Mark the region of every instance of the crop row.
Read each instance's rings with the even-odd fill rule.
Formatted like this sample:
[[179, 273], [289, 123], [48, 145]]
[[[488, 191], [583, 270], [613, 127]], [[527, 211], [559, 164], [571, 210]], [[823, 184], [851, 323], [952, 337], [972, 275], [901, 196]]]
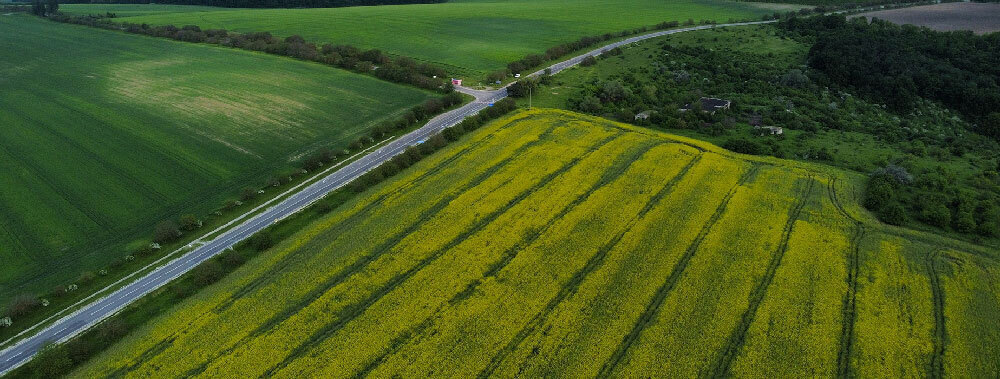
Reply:
[[943, 371], [949, 377], [988, 377], [996, 375], [1000, 370], [1000, 331], [997, 325], [997, 315], [1000, 315], [1000, 270], [995, 263], [981, 258], [953, 251], [946, 251], [937, 263], [940, 273], [941, 286], [944, 293], [944, 314], [948, 339], [944, 350]]
[[570, 207], [589, 192], [588, 187], [603, 186], [596, 173], [613, 169], [614, 160], [607, 159], [608, 155], [627, 151], [637, 140], [625, 136], [590, 154], [573, 167], [511, 208], [476, 233], [472, 234], [367, 310], [351, 324], [316, 347], [314, 353], [300, 358], [278, 374], [283, 377], [304, 375], [337, 376], [361, 370], [361, 365], [377, 362], [384, 351], [393, 349], [398, 336], [417, 333], [430, 317], [453, 302], [470, 284], [483, 279], [497, 262], [503, 260], [505, 254], [532, 239], [535, 231], [545, 228], [560, 212], [559, 207]]
[[[788, 171], [772, 167], [762, 167], [752, 180], [737, 188], [721, 218], [701, 243], [673, 290], [666, 298], [658, 316], [644, 329], [637, 342], [621, 361], [615, 373], [620, 375], [693, 376], [699, 373], [706, 374], [719, 351], [726, 346], [730, 334], [740, 320], [741, 313], [749, 307], [750, 294], [754, 285], [762, 279], [769, 260], [781, 241], [781, 232], [788, 219], [789, 211], [795, 199], [791, 196], [798, 181], [788, 179]], [[685, 348], [666, 348], [674, 346]]]
[[873, 234], [863, 243], [856, 304], [855, 340], [851, 360], [852, 372], [875, 376], [900, 376], [911, 377], [928, 375], [933, 344], [934, 323], [931, 286], [922, 257], [930, 250], [926, 246], [909, 242], [898, 237]]
[[854, 224], [843, 217], [831, 216], [839, 214], [828, 196], [823, 196], [821, 191], [815, 191], [815, 195], [809, 197], [802, 215], [796, 221], [783, 259], [747, 333], [742, 351], [733, 363], [731, 371], [734, 376], [751, 376], [757, 374], [768, 376], [783, 375], [821, 377], [835, 376], [842, 319], [841, 300], [847, 289], [847, 257], [851, 249], [851, 230]]
[[475, 293], [468, 298], [440, 312], [424, 334], [416, 337], [372, 372], [375, 377], [395, 372], [421, 376], [429, 374], [467, 376], [476, 375], [488, 365], [491, 359], [534, 315], [543, 309], [552, 297], [557, 295], [602, 247], [616, 235], [626, 229], [630, 222], [654, 197], [655, 191], [650, 190], [649, 183], [663, 182], [680, 172], [693, 157], [689, 148], [672, 145], [655, 147], [637, 161], [617, 180], [597, 190], [585, 201], [552, 225], [546, 233], [525, 249], [494, 277], [487, 278]]
[[[415, 196], [423, 201], [407, 204], [405, 197], [389, 199], [360, 223], [343, 233], [327, 233], [329, 229], [343, 221], [345, 216], [364, 207], [365, 202], [360, 200], [344, 207], [349, 211], [336, 213], [314, 225], [291, 241], [277, 248], [270, 266], [290, 255], [295, 255], [294, 262], [286, 264], [280, 275], [262, 284], [249, 295], [238, 298], [222, 313], [217, 315], [208, 313], [220, 303], [228, 301], [231, 295], [262, 270], [246, 275], [235, 276], [244, 282], [230, 290], [215, 292], [212, 299], [203, 299], [176, 315], [181, 316], [187, 314], [200, 317], [175, 317], [160, 323], [161, 327], [153, 328], [142, 345], [151, 345], [168, 338], [176, 339], [175, 347], [167, 350], [165, 355], [151, 362], [152, 370], [161, 365], [155, 361], [160, 359], [167, 366], [188, 369], [197, 367], [201, 360], [193, 352], [220, 346], [228, 346], [245, 337], [253, 327], [280, 313], [295, 300], [304, 296], [318, 284], [360, 258], [359, 253], [348, 254], [381, 241], [365, 245], [370, 240], [397, 233], [411, 223], [418, 221], [420, 214], [433, 206], [435, 202], [458, 195], [440, 188], [454, 188], [474, 179], [466, 172], [481, 172], [505, 160], [524, 146], [543, 137], [545, 133], [524, 133], [525, 125], [506, 128], [490, 143], [470, 154], [478, 159], [461, 160], [435, 177], [428, 178], [407, 192], [407, 196]], [[131, 358], [129, 351], [119, 351], [112, 355], [126, 362]], [[107, 363], [111, 367], [119, 367], [123, 363], [111, 358]], [[242, 318], [243, 322], [235, 323], [234, 319]], [[149, 348], [140, 347], [139, 352]]]
[[[644, 220], [651, 210], [659, 207], [664, 199], [672, 193], [676, 186], [694, 166], [699, 163], [703, 155], [700, 153], [691, 159], [676, 173], [661, 186], [632, 219], [631, 218], [622, 230], [599, 248], [586, 262], [584, 266], [577, 271], [573, 275], [546, 304], [544, 308], [533, 316], [527, 324], [521, 328], [514, 338], [508, 341], [505, 347], [496, 353], [490, 360], [490, 364], [479, 373], [479, 378], [492, 377], [499, 364], [530, 335], [536, 331], [539, 326], [547, 321], [552, 312], [568, 298], [576, 295], [583, 284], [595, 271], [602, 269], [607, 261], [608, 256], [618, 251], [613, 251], [632, 230], [636, 224]], [[611, 258], [617, 258], [616, 254]]]
[[282, 368], [350, 321], [366, 308], [418, 271], [438, 258], [451, 247], [488, 223], [559, 174], [577, 163], [574, 159], [589, 148], [606, 143], [614, 135], [594, 133], [590, 138], [574, 141], [576, 143], [541, 148], [539, 153], [521, 157], [482, 183], [454, 199], [440, 212], [423, 223], [365, 268], [341, 283], [331, 288], [306, 307], [299, 309], [293, 316], [214, 364], [208, 373], [236, 372], [253, 375], [270, 374]]
[[889, 376], [991, 376], [997, 356], [998, 271], [995, 260], [893, 235], [872, 224], [863, 229], [836, 197], [836, 181], [821, 172], [752, 161], [614, 125], [585, 121], [564, 113], [525, 112], [507, 118], [504, 126], [479, 129], [459, 145], [432, 156], [399, 177], [375, 187], [243, 268], [241, 272], [206, 290], [122, 345], [79, 375], [340, 377], [437, 376], [524, 377], [575, 376], [836, 376], [842, 373]]
[[654, 297], [661, 280], [666, 278], [678, 263], [687, 246], [697, 238], [700, 227], [708, 221], [728, 190], [736, 184], [741, 172], [749, 169], [745, 163], [712, 154], [703, 154], [701, 160], [686, 173], [675, 185], [670, 196], [665, 198], [633, 227], [609, 253], [605, 263], [586, 278], [575, 293], [551, 310], [548, 317], [501, 362], [495, 371], [500, 376], [510, 376], [520, 373], [527, 377], [557, 376], [561, 373], [570, 372], [593, 377], [615, 351], [615, 347], [644, 311], [644, 307]]

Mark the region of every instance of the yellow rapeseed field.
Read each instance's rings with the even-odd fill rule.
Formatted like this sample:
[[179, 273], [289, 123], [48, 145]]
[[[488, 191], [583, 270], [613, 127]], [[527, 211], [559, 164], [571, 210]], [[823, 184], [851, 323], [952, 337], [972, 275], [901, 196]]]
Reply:
[[735, 154], [703, 142], [563, 111], [522, 111], [483, 127], [394, 177], [370, 189], [146, 325], [74, 373], [80, 377], [455, 377], [672, 377], [709, 376], [826, 377], [842, 375], [991, 377], [997, 375], [1000, 301], [1000, 268], [990, 250], [879, 224], [858, 205], [864, 177], [823, 166]]
[[733, 373], [739, 376], [750, 376], [757, 374], [770, 377], [788, 375], [799, 377], [832, 377], [837, 373], [837, 361], [842, 321], [842, 298], [848, 287], [846, 281], [848, 258], [851, 251], [851, 235], [854, 225], [843, 218], [826, 216], [837, 212], [825, 191], [814, 191], [794, 226], [783, 260], [748, 332], [743, 350], [734, 364]]
[[948, 251], [935, 261], [937, 267], [941, 272], [939, 276], [942, 284], [947, 337], [944, 359], [944, 372], [955, 377], [981, 378], [995, 376], [1000, 369], [1000, 331], [997, 327], [1000, 305], [997, 301], [1000, 296], [1000, 267], [980, 257], [974, 257], [952, 251]]

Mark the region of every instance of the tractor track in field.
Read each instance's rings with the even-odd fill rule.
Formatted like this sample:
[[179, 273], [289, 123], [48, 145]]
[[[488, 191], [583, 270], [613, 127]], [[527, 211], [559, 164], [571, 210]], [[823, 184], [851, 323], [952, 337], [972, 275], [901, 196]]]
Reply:
[[95, 163], [113, 173], [115, 177], [122, 178], [130, 184], [135, 186], [142, 195], [148, 199], [157, 202], [163, 203], [168, 201], [168, 197], [159, 191], [155, 187], [148, 185], [129, 173], [118, 165], [105, 159], [73, 138], [62, 131], [50, 127], [45, 123], [35, 123], [34, 125], [44, 130], [49, 134], [61, 141], [67, 146], [72, 148], [78, 151], [90, 161]]
[[731, 334], [726, 345], [722, 350], [716, 362], [713, 377], [719, 378], [731, 376], [730, 369], [733, 362], [744, 345], [747, 332], [754, 320], [757, 312], [770, 286], [788, 248], [790, 239], [794, 229], [794, 225], [798, 221], [816, 182], [812, 176], [806, 178], [807, 182], [804, 189], [801, 189], [794, 205], [789, 211], [787, 220], [782, 233], [780, 244], [773, 254], [762, 279], [750, 294], [749, 305], [736, 327]]
[[311, 337], [300, 344], [279, 363], [265, 371], [264, 376], [271, 376], [279, 370], [285, 367], [300, 356], [341, 329], [360, 315], [368, 308], [417, 273], [469, 237], [480, 231], [501, 215], [535, 192], [574, 167], [589, 154], [619, 137], [622, 133], [616, 133], [592, 146], [589, 152], [566, 163], [561, 167], [545, 176], [531, 187], [523, 191], [496, 210], [483, 217], [470, 227], [406, 271], [395, 276], [378, 290], [361, 302], [349, 305], [343, 308], [334, 316], [334, 320], [313, 333]]
[[[48, 187], [57, 195], [71, 204], [88, 204], [79, 195], [67, 190], [62, 186], [58, 186], [58, 181], [51, 178], [47, 170], [45, 170], [34, 161], [26, 159], [30, 154], [22, 150], [18, 150], [14, 153], [7, 147], [0, 145], [0, 149], [7, 155], [13, 158], [18, 162], [29, 169], [28, 171], [34, 173], [37, 179]], [[106, 229], [112, 229], [111, 222], [100, 215], [96, 214], [91, 210], [84, 209], [78, 206], [71, 207], [99, 228]]]
[[297, 302], [280, 313], [270, 318], [238, 341], [232, 346], [214, 355], [209, 359], [202, 362], [202, 364], [186, 373], [189, 376], [197, 375], [207, 368], [209, 363], [222, 356], [231, 352], [245, 343], [263, 334], [272, 327], [286, 320], [318, 298], [330, 288], [339, 284], [356, 273], [361, 271], [385, 252], [408, 235], [415, 231], [426, 221], [443, 209], [453, 200], [486, 180], [520, 155], [543, 142], [558, 125], [554, 125], [541, 134], [535, 139], [523, 145], [517, 149], [509, 156], [492, 165], [456, 191], [452, 192], [421, 213], [414, 222], [375, 248], [372, 253], [360, 258], [329, 278], [309, 292]]
[[127, 366], [121, 367], [111, 372], [108, 376], [111, 378], [120, 378], [125, 376], [129, 372], [133, 371], [150, 358], [157, 355], [171, 346], [175, 339], [172, 337], [160, 341], [139, 355], [136, 361]]
[[[41, 252], [34, 254], [27, 254], [32, 250], [25, 246], [25, 239], [32, 246], [44, 246], [41, 240], [34, 234], [30, 232], [22, 222], [15, 222], [10, 215], [16, 214], [4, 205], [6, 204], [0, 201], [0, 214], [8, 215], [6, 219], [0, 221], [0, 231], [6, 234], [15, 245], [11, 252], [23, 254], [27, 258], [37, 264], [43, 264], [55, 260], [49, 252]], [[11, 231], [17, 229], [17, 234]]]
[[500, 260], [491, 265], [482, 278], [469, 284], [465, 289], [449, 300], [449, 304], [456, 304], [468, 298], [475, 290], [481, 282], [487, 278], [496, 276], [502, 270], [524, 249], [532, 244], [550, 228], [555, 221], [559, 220], [589, 198], [596, 191], [621, 177], [634, 162], [647, 152], [659, 144], [649, 144], [640, 148], [627, 160], [622, 160], [606, 170], [601, 179], [593, 185], [583, 194], [561, 210], [543, 228], [531, 231], [523, 239], [503, 253]]
[[930, 362], [928, 376], [935, 379], [943, 378], [945, 374], [944, 363], [947, 335], [944, 312], [945, 300], [943, 291], [937, 269], [937, 262], [941, 254], [941, 250], [936, 250], [926, 255], [925, 262], [929, 277], [932, 291], [933, 310], [934, 320], [933, 351]]
[[701, 160], [703, 153], [695, 156], [657, 192], [653, 195], [633, 218], [626, 223], [622, 231], [618, 233], [606, 243], [588, 260], [584, 266], [573, 275], [554, 297], [550, 299], [543, 309], [536, 313], [528, 323], [499, 351], [492, 357], [489, 363], [477, 376], [481, 379], [491, 377], [506, 357], [511, 353], [539, 326], [544, 324], [553, 310], [566, 299], [577, 292], [585, 279], [593, 272], [602, 266], [608, 254], [629, 232], [635, 224], [642, 220], [660, 201], [672, 192], [678, 182], [685, 177], [689, 170]]
[[856, 299], [860, 258], [860, 245], [866, 234], [866, 229], [863, 223], [848, 213], [841, 203], [836, 191], [837, 178], [830, 178], [827, 191], [831, 202], [843, 216], [855, 224], [853, 236], [848, 249], [846, 282], [848, 287], [842, 302], [842, 329], [839, 338], [839, 345], [837, 361], [837, 375], [841, 378], [851, 377], [851, 368], [850, 361], [853, 347], [856, 315]]
[[369, 363], [360, 371], [354, 375], [355, 379], [365, 377], [415, 336], [422, 335], [426, 329], [433, 323], [434, 315], [438, 314], [445, 306], [453, 306], [463, 301], [473, 294], [478, 287], [486, 278], [493, 277], [509, 264], [522, 250], [531, 245], [559, 220], [589, 198], [593, 193], [622, 176], [632, 164], [644, 154], [659, 144], [650, 144], [636, 149], [627, 159], [620, 159], [614, 164], [605, 170], [601, 179], [596, 182], [583, 193], [562, 209], [541, 228], [534, 228], [527, 231], [521, 240], [508, 249], [501, 255], [501, 259], [493, 263], [484, 273], [482, 278], [475, 280], [453, 296], [419, 324], [396, 337], [390, 343], [390, 347]]
[[743, 175], [724, 197], [712, 215], [675, 265], [670, 274], [659, 288], [631, 329], [623, 338], [614, 352], [602, 366], [597, 377], [604, 378], [610, 377], [615, 368], [620, 364], [631, 347], [638, 339], [645, 328], [654, 320], [667, 296], [675, 286], [692, 258], [713, 227], [726, 211], [728, 204], [739, 188], [755, 177], [761, 165], [753, 164]]
[[[339, 233], [348, 227], [354, 226], [356, 221], [367, 215], [388, 199], [403, 193], [414, 185], [442, 171], [455, 161], [463, 157], [475, 149], [485, 144], [499, 133], [500, 129], [478, 141], [465, 147], [461, 150], [441, 162], [412, 180], [387, 193], [381, 195], [359, 210], [335, 225], [332, 233]], [[288, 265], [292, 264], [293, 256], [289, 255], [276, 264], [270, 269], [236, 291], [229, 299], [213, 309], [216, 314], [225, 310], [235, 301], [242, 296], [254, 290], [268, 280], [284, 270]]]
[[[92, 302], [0, 351], [0, 374], [4, 374], [21, 366], [34, 357], [46, 341], [64, 342], [76, 336], [133, 303], [139, 298], [153, 292], [207, 260], [243, 241], [269, 226], [299, 211], [399, 154], [407, 148], [437, 134], [486, 108], [493, 103], [507, 97], [507, 87], [492, 91], [475, 91], [459, 86], [458, 91], [475, 96], [475, 101], [430, 119], [426, 124], [328, 175], [322, 180], [305, 187], [260, 214], [255, 215], [225, 231], [211, 241], [188, 252], [117, 290]], [[602, 46], [597, 49], [580, 54], [529, 74], [525, 78], [535, 77], [550, 72], [554, 74], [578, 64], [588, 56], [601, 54], [604, 50], [647, 39], [678, 33], [723, 27], [765, 24], [775, 21], [756, 21], [750, 22], [695, 26], [647, 33]]]

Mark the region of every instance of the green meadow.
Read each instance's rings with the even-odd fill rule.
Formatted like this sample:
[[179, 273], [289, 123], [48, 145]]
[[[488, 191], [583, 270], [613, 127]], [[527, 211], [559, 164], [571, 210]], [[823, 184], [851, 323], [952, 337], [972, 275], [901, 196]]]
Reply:
[[705, 142], [564, 111], [539, 109], [515, 113], [466, 135], [463, 139], [336, 207], [224, 278], [155, 317], [69, 375], [82, 378], [127, 377], [424, 378], [450, 377], [747, 378], [858, 377], [995, 377], [1000, 356], [995, 341], [1000, 332], [997, 251], [879, 223], [859, 205], [864, 176], [817, 164], [735, 154]]
[[188, 12], [200, 12], [217, 11], [224, 8], [206, 6], [190, 5], [141, 4], [60, 4], [60, 11], [71, 14], [99, 14], [112, 13], [119, 17]]
[[431, 97], [431, 93], [320, 65], [255, 53], [157, 39], [45, 21], [26, 16], [0, 16], [0, 33], [18, 38], [0, 38], [0, 186], [0, 303], [22, 292], [44, 292], [59, 284], [69, 284], [84, 271], [98, 271], [114, 259], [125, 256], [125, 245], [150, 236], [157, 222], [184, 214], [206, 215], [240, 193], [243, 187], [258, 185], [275, 172], [289, 169], [294, 161], [322, 147], [342, 148], [366, 133], [367, 128]]
[[[172, 24], [179, 26], [191, 24], [205, 28], [222, 28], [239, 32], [266, 31], [279, 36], [300, 35], [309, 41], [353, 45], [363, 48], [378, 48], [392, 54], [403, 55], [447, 67], [451, 73], [480, 77], [528, 54], [541, 53], [551, 47], [583, 37], [652, 25], [665, 21], [710, 20], [725, 22], [731, 19], [755, 18], [774, 11], [771, 5], [710, 0], [637, 0], [624, 2], [600, 0], [464, 0], [438, 4], [312, 9], [222, 9], [206, 12], [197, 8], [177, 7], [175, 12], [166, 11], [170, 6], [152, 5], [148, 14], [132, 17], [119, 17], [118, 21], [157, 25]], [[66, 8], [76, 13], [103, 13], [107, 9], [118, 9], [119, 5], [73, 5]], [[129, 6], [132, 11], [141, 13], [140, 6]]]

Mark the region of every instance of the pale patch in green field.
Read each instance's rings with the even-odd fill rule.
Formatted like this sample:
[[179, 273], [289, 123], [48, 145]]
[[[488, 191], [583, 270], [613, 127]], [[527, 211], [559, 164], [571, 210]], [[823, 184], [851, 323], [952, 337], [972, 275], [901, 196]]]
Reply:
[[435, 95], [431, 93], [316, 64], [262, 54], [55, 23], [21, 15], [0, 19], [0, 34], [14, 37], [0, 39], [0, 126], [0, 188], [4, 188], [0, 203], [0, 255], [5, 263], [0, 270], [0, 305], [21, 292], [43, 293], [56, 285], [69, 285], [84, 271], [99, 271], [110, 261], [127, 255], [126, 245], [137, 239], [147, 239], [157, 223], [189, 212], [203, 217], [222, 205], [227, 198], [236, 198], [241, 188], [261, 185], [267, 176], [290, 167], [287, 159], [323, 147], [340, 149], [367, 132], [367, 128]]

